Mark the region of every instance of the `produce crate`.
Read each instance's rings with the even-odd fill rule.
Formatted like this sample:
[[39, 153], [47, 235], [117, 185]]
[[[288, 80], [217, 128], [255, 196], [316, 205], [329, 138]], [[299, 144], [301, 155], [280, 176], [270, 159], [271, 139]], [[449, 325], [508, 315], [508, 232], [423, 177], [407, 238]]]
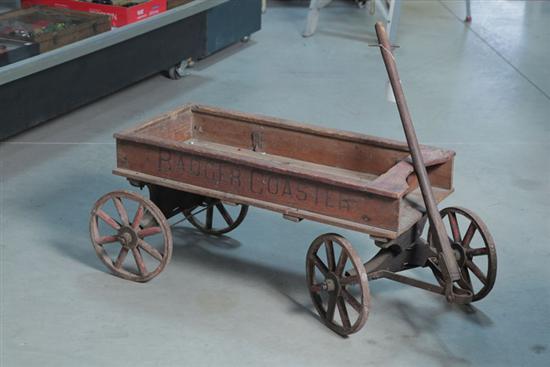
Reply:
[[39, 45], [36, 43], [17, 40], [12, 39], [0, 38], [0, 67], [25, 59], [39, 54]]
[[0, 36], [5, 38], [18, 39], [23, 41], [39, 43], [40, 54], [54, 49], [109, 30], [111, 29], [111, 22], [109, 16], [98, 14], [92, 14], [63, 9], [47, 7], [33, 7], [25, 9], [17, 10], [0, 15]]
[[105, 0], [105, 4], [88, 1], [66, 0], [23, 0], [22, 2], [24, 7], [35, 5], [44, 5], [59, 8], [66, 8], [85, 12], [103, 14], [111, 16], [112, 26], [119, 27], [139, 21], [166, 11], [166, 0], [128, 0], [124, 2], [115, 0], [111, 0], [112, 5], [106, 3], [110, 2]]

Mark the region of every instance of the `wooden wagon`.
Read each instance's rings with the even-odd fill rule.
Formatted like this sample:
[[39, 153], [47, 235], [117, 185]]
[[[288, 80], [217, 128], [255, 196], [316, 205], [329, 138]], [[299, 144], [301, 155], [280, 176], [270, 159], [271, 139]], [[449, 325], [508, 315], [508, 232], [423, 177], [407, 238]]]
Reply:
[[[291, 221], [312, 220], [369, 234], [381, 251], [364, 265], [350, 243], [340, 235], [330, 233], [319, 236], [312, 242], [306, 257], [307, 284], [314, 306], [327, 326], [344, 336], [360, 330], [367, 318], [370, 301], [368, 279], [387, 278], [444, 295], [451, 302], [468, 303], [482, 298], [492, 289], [496, 274], [496, 255], [493, 241], [484, 223], [468, 209], [448, 208], [434, 214], [433, 207], [453, 192], [452, 176], [454, 152], [420, 145], [407, 129], [407, 116], [403, 119], [409, 145], [391, 140], [199, 105], [187, 105], [137, 127], [115, 135], [117, 146], [117, 167], [113, 173], [127, 178], [135, 186], [149, 188], [150, 200], [130, 191], [115, 191], [100, 198], [92, 210], [90, 228], [93, 245], [100, 258], [114, 274], [130, 280], [147, 281], [161, 272], [171, 258], [172, 238], [167, 218], [181, 216], [203, 232], [212, 235], [221, 235], [234, 229], [243, 221], [250, 205], [280, 213]], [[397, 273], [417, 267], [428, 267], [436, 278], [434, 284]], [[136, 266], [125, 259], [130, 252]], [[483, 267], [476, 265], [481, 258], [485, 262]], [[394, 85], [394, 91], [399, 91], [400, 85]], [[429, 219], [429, 230], [423, 230]], [[398, 101], [404, 97], [396, 93]]]

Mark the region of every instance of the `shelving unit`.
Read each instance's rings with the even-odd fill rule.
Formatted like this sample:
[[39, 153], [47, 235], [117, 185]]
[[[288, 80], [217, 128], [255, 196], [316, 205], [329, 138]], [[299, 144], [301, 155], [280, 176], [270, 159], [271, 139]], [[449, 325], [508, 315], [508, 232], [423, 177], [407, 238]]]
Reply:
[[0, 124], [0, 140], [4, 139], [123, 88], [147, 77], [168, 69], [183, 60], [203, 58], [259, 30], [261, 26], [261, 2], [254, 0], [196, 0], [153, 17], [85, 39], [58, 49], [0, 68], [0, 103], [2, 112]]

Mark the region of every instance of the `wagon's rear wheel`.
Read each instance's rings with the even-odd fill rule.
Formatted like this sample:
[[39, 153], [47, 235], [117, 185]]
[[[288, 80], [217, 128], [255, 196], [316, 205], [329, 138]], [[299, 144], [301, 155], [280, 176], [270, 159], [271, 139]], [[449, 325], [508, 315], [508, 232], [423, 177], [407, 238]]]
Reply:
[[221, 235], [229, 232], [238, 227], [242, 222], [246, 216], [248, 211], [248, 206], [241, 204], [232, 205], [224, 203], [217, 199], [207, 199], [204, 203], [189, 210], [183, 213], [191, 224], [204, 233], [214, 235]]
[[[449, 234], [449, 239], [460, 269], [462, 278], [457, 285], [460, 289], [472, 292], [472, 302], [484, 298], [492, 289], [496, 280], [497, 264], [496, 249], [494, 241], [485, 223], [474, 213], [468, 209], [457, 207], [444, 208], [440, 213]], [[427, 261], [440, 285], [445, 285], [436, 257]], [[430, 230], [428, 237], [432, 244], [432, 231]]]
[[149, 200], [135, 193], [127, 191], [115, 191], [105, 195], [96, 202], [91, 212], [90, 227], [91, 241], [96, 252], [101, 261], [116, 275], [129, 280], [144, 282], [150, 280], [161, 272], [170, 260], [172, 252], [172, 237], [170, 228], [164, 216], [158, 207]]
[[367, 319], [369, 310], [370, 298], [367, 275], [362, 262], [350, 243], [342, 236], [335, 234], [325, 234], [316, 238], [310, 246], [306, 260], [306, 275], [308, 288], [314, 305], [322, 321], [331, 329], [341, 335], [348, 335], [356, 332], [363, 326]]

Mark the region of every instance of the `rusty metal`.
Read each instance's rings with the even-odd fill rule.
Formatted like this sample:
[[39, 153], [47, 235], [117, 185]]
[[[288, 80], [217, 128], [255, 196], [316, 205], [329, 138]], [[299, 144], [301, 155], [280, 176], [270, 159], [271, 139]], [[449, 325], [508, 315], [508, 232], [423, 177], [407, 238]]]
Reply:
[[[242, 223], [250, 205], [280, 213], [287, 219], [297, 223], [307, 219], [369, 234], [380, 249], [376, 255], [363, 264], [349, 242], [338, 234], [325, 234], [313, 240], [306, 258], [306, 278], [312, 301], [322, 321], [341, 336], [357, 332], [367, 320], [370, 301], [368, 280], [385, 278], [443, 295], [451, 302], [468, 303], [485, 297], [493, 287], [496, 276], [496, 254], [494, 242], [484, 223], [468, 209], [452, 208], [437, 212], [437, 204], [453, 192], [453, 152], [418, 144], [389, 43], [382, 26], [378, 23], [376, 28], [384, 61], [388, 70], [408, 144], [381, 138], [204, 106], [188, 105], [154, 119], [142, 125], [115, 135], [117, 146], [117, 167], [112, 173], [125, 177], [136, 187], [149, 187], [151, 201], [133, 193], [119, 191], [105, 195], [94, 205], [90, 226], [92, 242], [99, 257], [113, 273], [130, 280], [146, 281], [160, 273], [170, 259], [172, 248], [171, 232], [166, 219], [182, 213], [185, 219], [204, 233], [218, 235], [228, 232]], [[434, 284], [401, 273], [416, 268], [430, 269], [436, 279]], [[141, 238], [154, 233], [163, 235], [163, 250], [155, 254]], [[159, 261], [151, 272], [141, 258], [141, 249]], [[141, 209], [130, 220], [124, 201], [135, 201]], [[134, 255], [135, 269], [128, 269], [123, 261], [128, 253]], [[120, 246], [114, 259], [107, 254], [106, 247], [116, 243]], [[108, 215], [102, 208], [108, 202], [112, 202], [116, 211], [115, 216]], [[488, 266], [483, 271], [473, 260], [485, 258]], [[111, 228], [111, 233], [100, 235], [99, 222]], [[239, 206], [234, 216], [228, 212], [226, 202]], [[471, 244], [474, 234], [479, 234], [484, 246]], [[457, 218], [467, 223], [463, 234]], [[214, 215], [219, 217], [222, 226], [216, 225]], [[199, 212], [205, 212], [205, 219], [198, 219]], [[427, 238], [423, 238], [428, 223], [429, 227]], [[443, 220], [450, 222], [448, 232]], [[480, 278], [481, 286], [473, 283]]]
[[[140, 188], [147, 186], [149, 190], [149, 196], [151, 201], [155, 203], [167, 219], [182, 213], [185, 219], [195, 227], [204, 233], [212, 235], [221, 235], [231, 231], [240, 225], [246, 216], [249, 206], [237, 204], [232, 205], [240, 208], [236, 215], [227, 209], [227, 205], [231, 205], [230, 203], [224, 203], [219, 200], [198, 195], [153, 184], [148, 184], [137, 182], [130, 180], [131, 184]], [[199, 213], [205, 212], [206, 217], [203, 220], [199, 219]], [[216, 216], [221, 219], [222, 225], [216, 224]]]
[[[445, 295], [445, 288], [442, 286], [436, 285], [423, 281], [385, 270], [380, 270], [372, 274], [372, 279], [381, 279], [383, 278], [395, 281], [404, 284], [411, 286], [429, 291], [438, 294]], [[369, 275], [369, 281], [371, 278]]]
[[[364, 324], [368, 317], [370, 301], [370, 295], [367, 275], [359, 257], [348, 240], [336, 234], [323, 234], [315, 239], [310, 246], [306, 258], [306, 275], [308, 287], [312, 301], [322, 320], [328, 327], [341, 335], [347, 335], [357, 332]], [[355, 293], [349, 289], [355, 285]], [[350, 276], [351, 271], [356, 275]]]
[[151, 184], [135, 183], [134, 181], [133, 185], [137, 185], [139, 187], [147, 186], [150, 200], [159, 208], [167, 219], [179, 214], [180, 213], [190, 211], [205, 201], [207, 198], [178, 190], [172, 189], [157, 185]]
[[[172, 238], [169, 226], [162, 212], [149, 200], [135, 193], [127, 191], [115, 191], [105, 195], [96, 202], [91, 212], [90, 225], [90, 233], [93, 246], [100, 260], [116, 275], [128, 280], [143, 282], [150, 280], [161, 272], [170, 260], [172, 252]], [[147, 237], [158, 234], [162, 236], [162, 247], [160, 251], [148, 242]], [[119, 218], [106, 212], [105, 207], [108, 202], [113, 202]], [[148, 269], [143, 256], [146, 252], [150, 258], [155, 260], [153, 269]], [[126, 259], [130, 252], [133, 258], [137, 269], [130, 268]], [[101, 233], [99, 222], [105, 222], [110, 229], [109, 233]], [[129, 213], [127, 208], [130, 201], [137, 207], [134, 213]], [[107, 246], [112, 254], [116, 254], [115, 258], [107, 252]], [[145, 226], [146, 221], [149, 225]]]

